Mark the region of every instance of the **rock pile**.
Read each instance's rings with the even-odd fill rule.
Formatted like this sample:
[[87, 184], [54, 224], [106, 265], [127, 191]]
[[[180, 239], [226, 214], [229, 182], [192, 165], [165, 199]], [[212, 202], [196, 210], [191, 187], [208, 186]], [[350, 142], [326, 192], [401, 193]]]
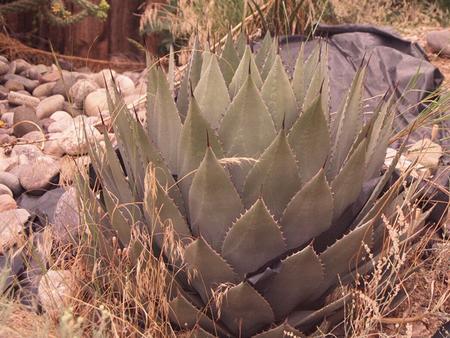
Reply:
[[[95, 139], [102, 144], [104, 126], [102, 120], [108, 122], [109, 116], [107, 100], [107, 91], [117, 86], [124, 97], [126, 102], [138, 107], [142, 94], [146, 92], [143, 74], [127, 72], [122, 75], [108, 69], [95, 74], [84, 70], [76, 71], [61, 70], [55, 66], [33, 65], [21, 59], [11, 61], [0, 55], [0, 269], [7, 252], [23, 241], [30, 225], [30, 216], [45, 205], [53, 203], [51, 217], [47, 218], [55, 234], [54, 239], [66, 244], [75, 237], [78, 224], [77, 202], [73, 187], [65, 193], [60, 187], [60, 176], [68, 177], [67, 173], [63, 173], [69, 160], [74, 163], [86, 163], [89, 142]], [[108, 135], [114, 143], [113, 134]]]

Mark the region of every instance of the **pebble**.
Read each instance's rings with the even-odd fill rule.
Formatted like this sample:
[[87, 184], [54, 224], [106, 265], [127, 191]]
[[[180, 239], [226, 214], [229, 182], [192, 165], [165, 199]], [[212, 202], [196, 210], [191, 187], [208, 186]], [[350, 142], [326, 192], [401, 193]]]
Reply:
[[134, 92], [135, 88], [134, 82], [128, 77], [120, 74], [115, 78], [117, 87], [119, 88], [121, 93], [125, 96], [126, 96]]
[[14, 80], [20, 83], [30, 92], [31, 92], [39, 85], [39, 81], [33, 80], [28, 79], [22, 76], [14, 74], [8, 74], [4, 75], [4, 77], [5, 80]]
[[1, 194], [1, 190], [0, 192], [0, 213], [5, 212], [3, 211], [13, 210], [17, 208], [17, 206], [16, 202], [12, 196], [8, 194]]
[[43, 309], [50, 317], [59, 318], [63, 311], [68, 307], [70, 298], [74, 290], [74, 276], [72, 272], [68, 270], [48, 270], [45, 275], [41, 279], [38, 288], [38, 296]]
[[21, 106], [15, 109], [13, 124], [14, 122], [14, 133], [16, 137], [21, 137], [28, 133], [32, 131], [39, 130], [39, 129], [34, 123], [39, 122], [36, 115], [34, 109], [26, 106]]
[[7, 127], [12, 127], [14, 123], [14, 119], [15, 113], [13, 112], [7, 112], [1, 115], [1, 120], [5, 123]]
[[60, 110], [55, 112], [49, 117], [53, 120], [56, 121], [57, 121], [65, 119], [69, 119], [72, 120], [72, 116], [68, 113], [66, 111]]
[[62, 245], [68, 244], [72, 242], [72, 240], [76, 240], [79, 233], [80, 222], [78, 204], [76, 189], [72, 187], [64, 193], [59, 200], [56, 206], [54, 215], [53, 230], [54, 236]]
[[17, 105], [24, 105], [29, 106], [35, 108], [39, 105], [40, 101], [39, 99], [32, 96], [13, 91], [8, 94], [8, 101], [10, 104]]
[[6, 172], [0, 172], [0, 184], [4, 185], [4, 186], [8, 187], [13, 194], [15, 196], [19, 195], [22, 189], [18, 177], [10, 173]]
[[106, 90], [104, 89], [99, 89], [89, 94], [86, 98], [84, 103], [84, 107], [86, 115], [91, 116], [97, 116], [102, 112], [106, 110], [108, 110], [107, 97]]
[[38, 144], [38, 143], [43, 141], [44, 139], [45, 141], [45, 136], [41, 131], [37, 130], [33, 131], [32, 131], [22, 136], [21, 139], [29, 142]]
[[435, 31], [431, 31], [426, 34], [426, 38], [427, 44], [433, 52], [445, 57], [450, 57], [450, 29], [445, 30]]
[[14, 151], [10, 153], [9, 152], [5, 153], [5, 148], [0, 148], [0, 172], [4, 172], [9, 171], [15, 166], [19, 163], [19, 159], [17, 155]]
[[45, 118], [40, 120], [39, 119], [38, 125], [40, 126], [44, 133], [48, 133], [48, 127], [55, 121], [50, 118]]
[[52, 95], [53, 88], [55, 85], [55, 83], [53, 82], [47, 82], [49, 83], [45, 83], [38, 86], [33, 90], [33, 96], [40, 98], [43, 97], [47, 97]]
[[61, 72], [60, 74], [59, 70], [53, 70], [41, 76], [40, 81], [43, 83], [52, 82], [54, 86], [54, 82], [58, 81], [61, 77]]
[[48, 134], [48, 138], [45, 144], [43, 152], [44, 154], [55, 157], [61, 157], [64, 155], [64, 151], [59, 144], [59, 138], [61, 138], [62, 133], [51, 133], [53, 134]]
[[62, 109], [63, 108], [64, 100], [64, 96], [60, 95], [53, 95], [41, 101], [37, 107], [36, 108], [36, 114], [38, 119], [41, 119], [49, 117], [55, 112]]
[[116, 78], [117, 73], [113, 70], [111, 70], [105, 69], [93, 75], [93, 77], [98, 86], [102, 88], [106, 88], [106, 86], [110, 86], [113, 85], [112, 77]]
[[74, 85], [76, 81], [76, 77], [73, 73], [67, 72], [63, 72], [63, 78], [58, 80], [55, 84], [52, 90], [52, 94], [55, 95], [61, 95], [65, 97], [67, 97], [68, 92], [70, 88]]
[[96, 128], [92, 126], [92, 122], [84, 116], [80, 116], [75, 118], [74, 119], [74, 124], [69, 128], [65, 130], [61, 133], [61, 138], [59, 144], [66, 154], [71, 155], [82, 155], [87, 153], [89, 145], [89, 141], [93, 139], [101, 139], [102, 135]]
[[15, 60], [14, 60], [16, 67], [16, 73], [22, 73], [22, 72], [27, 70], [31, 68], [32, 66], [32, 65], [23, 59], [17, 59]]
[[20, 235], [23, 231], [23, 226], [30, 216], [29, 212], [24, 209], [13, 209], [1, 212], [0, 213], [0, 251], [3, 251], [15, 243], [17, 243], [20, 238]]
[[15, 80], [9, 80], [4, 84], [5, 88], [9, 91], [21, 91], [25, 89], [25, 88], [22, 83], [19, 82]]
[[9, 71], [9, 67], [8, 63], [4, 62], [5, 61], [0, 61], [0, 75], [4, 75], [5, 74]]
[[1, 145], [12, 144], [15, 140], [15, 138], [7, 134], [0, 134], [0, 147]]
[[59, 173], [59, 167], [57, 161], [47, 156], [42, 156], [37, 158], [29, 165], [22, 169], [20, 173], [19, 180], [23, 188], [29, 193], [33, 195], [38, 195], [42, 194], [42, 192], [51, 188], [53, 180]]
[[77, 108], [82, 109], [85, 98], [92, 92], [98, 89], [99, 87], [96, 82], [93, 81], [88, 79], [80, 79], [71, 87], [69, 91], [69, 95], [72, 99], [74, 104]]
[[13, 193], [12, 192], [10, 188], [9, 190], [9, 187], [5, 185], [0, 183], [0, 195], [11, 195], [9, 196], [13, 197]]
[[67, 129], [71, 127], [74, 123], [72, 118], [68, 119], [64, 119], [58, 120], [49, 125], [48, 130], [49, 133], [58, 133], [62, 132]]

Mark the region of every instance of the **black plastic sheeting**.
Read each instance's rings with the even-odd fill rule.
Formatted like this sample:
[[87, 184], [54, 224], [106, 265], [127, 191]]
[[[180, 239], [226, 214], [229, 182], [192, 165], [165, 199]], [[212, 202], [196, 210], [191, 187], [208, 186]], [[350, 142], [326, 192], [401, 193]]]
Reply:
[[[400, 131], [412, 123], [427, 106], [421, 102], [437, 89], [443, 81], [443, 76], [439, 69], [430, 63], [423, 49], [416, 43], [406, 40], [389, 28], [380, 28], [375, 26], [350, 24], [340, 25], [323, 25], [318, 25], [313, 39], [306, 41], [304, 36], [289, 36], [280, 39], [280, 54], [289, 71], [293, 72], [300, 45], [305, 43], [305, 56], [308, 56], [318, 43], [325, 43], [328, 51], [328, 63], [330, 82], [330, 104], [331, 114], [337, 111], [342, 100], [347, 93], [357, 69], [361, 65], [363, 60], [368, 60], [368, 65], [365, 82], [365, 100], [363, 109], [367, 118], [379, 102], [381, 98], [389, 89], [394, 90], [398, 99], [396, 105], [397, 113], [394, 123], [395, 131]], [[449, 169], [450, 157], [446, 151], [450, 145], [450, 120], [442, 123], [435, 141], [440, 143], [444, 150], [444, 155], [441, 159], [441, 165], [435, 174], [436, 182], [444, 187], [449, 187]], [[444, 213], [448, 200], [448, 195], [437, 189], [429, 189], [428, 197], [439, 201], [432, 214], [430, 221], [437, 222]], [[431, 136], [431, 128], [420, 128], [409, 136], [408, 143], [412, 143]], [[398, 147], [400, 144], [393, 144], [392, 147]]]

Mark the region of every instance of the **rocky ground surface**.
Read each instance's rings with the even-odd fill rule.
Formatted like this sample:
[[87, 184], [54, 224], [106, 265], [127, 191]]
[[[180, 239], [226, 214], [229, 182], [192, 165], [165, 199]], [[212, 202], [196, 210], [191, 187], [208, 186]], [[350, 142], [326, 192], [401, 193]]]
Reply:
[[[93, 137], [101, 143], [103, 138], [104, 122], [108, 123], [109, 117], [107, 102], [107, 91], [112, 88], [114, 78], [128, 105], [135, 107], [139, 116], [144, 113], [143, 100], [146, 90], [145, 77], [140, 73], [128, 72], [120, 74], [107, 70], [97, 73], [92, 73], [87, 70], [69, 71], [60, 69], [56, 66], [33, 65], [21, 59], [10, 60], [0, 55], [0, 256], [13, 246], [25, 241], [31, 227], [48, 225], [50, 240], [65, 245], [76, 232], [79, 222], [75, 192], [71, 184], [78, 169], [86, 166], [90, 163], [87, 154], [89, 143]], [[57, 304], [53, 303], [55, 292], [63, 294], [71, 277], [68, 271], [51, 270], [42, 278], [42, 270], [35, 268], [35, 274], [29, 274], [30, 288], [39, 294], [41, 305], [49, 312], [63, 305], [62, 301]], [[450, 30], [447, 44], [441, 33], [430, 37], [433, 41], [437, 39], [442, 46], [432, 45], [432, 50], [448, 48], [450, 54]], [[35, 238], [43, 256], [49, 250], [46, 235], [40, 235]], [[426, 31], [417, 36], [410, 36], [414, 40], [424, 42]], [[433, 161], [436, 166], [440, 156], [434, 155]], [[30, 220], [31, 215], [38, 215], [35, 219]], [[114, 134], [107, 135], [114, 141]], [[450, 68], [448, 59], [445, 66]]]
[[[113, 89], [113, 80], [123, 95], [126, 103], [136, 108], [139, 114], [143, 113], [142, 108], [142, 98], [146, 88], [142, 74], [129, 72], [120, 74], [107, 70], [97, 73], [92, 73], [86, 70], [72, 71], [63, 70], [55, 66], [33, 65], [21, 59], [10, 60], [0, 55], [0, 260], [9, 249], [23, 242], [31, 227], [49, 225], [51, 233], [51, 240], [63, 244], [67, 243], [79, 224], [76, 199], [74, 188], [70, 188], [77, 171], [90, 163], [87, 154], [89, 142], [94, 138], [101, 143], [103, 138], [102, 131], [110, 120], [106, 92]], [[39, 289], [38, 272], [32, 287], [39, 290], [41, 300], [45, 305], [45, 278]], [[109, 138], [114, 141], [114, 134], [108, 133]], [[50, 276], [61, 276], [56, 272], [51, 272]], [[35, 240], [41, 240], [38, 235]]]

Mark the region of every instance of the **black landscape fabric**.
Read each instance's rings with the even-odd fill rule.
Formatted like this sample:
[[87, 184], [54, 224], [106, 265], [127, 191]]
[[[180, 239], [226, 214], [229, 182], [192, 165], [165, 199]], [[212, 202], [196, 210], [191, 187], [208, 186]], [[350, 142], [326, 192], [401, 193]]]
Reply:
[[[439, 87], [443, 80], [443, 76], [439, 69], [430, 63], [423, 49], [416, 43], [404, 39], [390, 28], [383, 28], [367, 25], [346, 24], [342, 25], [328, 25], [322, 24], [317, 26], [313, 39], [305, 42], [305, 37], [301, 36], [289, 36], [280, 39], [280, 53], [289, 71], [293, 71], [301, 43], [305, 43], [305, 56], [307, 56], [320, 41], [325, 42], [328, 52], [328, 64], [330, 80], [330, 107], [332, 113], [337, 111], [342, 98], [346, 95], [356, 71], [364, 59], [369, 60], [365, 82], [365, 99], [364, 109], [368, 114], [372, 111], [389, 88], [395, 89], [398, 100], [396, 118], [394, 122], [395, 129], [399, 131], [411, 124], [426, 107], [421, 101], [427, 97]], [[449, 187], [448, 167], [450, 160], [448, 152], [444, 151], [442, 164], [435, 174], [437, 184]], [[433, 213], [432, 221], [437, 221], [442, 216], [448, 201], [448, 196], [438, 190], [430, 193], [430, 198], [440, 201]], [[444, 150], [449, 149], [450, 141], [450, 121], [446, 121], [442, 124], [437, 138]], [[422, 128], [410, 134], [409, 143], [413, 143], [424, 138], [430, 138], [430, 128]], [[392, 146], [398, 148], [398, 144]]]

